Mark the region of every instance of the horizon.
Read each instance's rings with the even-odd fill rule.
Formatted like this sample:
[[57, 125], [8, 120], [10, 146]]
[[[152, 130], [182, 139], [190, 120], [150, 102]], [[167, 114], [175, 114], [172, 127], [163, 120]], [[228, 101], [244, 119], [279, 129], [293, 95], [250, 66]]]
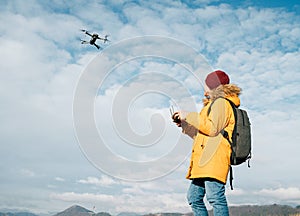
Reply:
[[[153, 212], [137, 213], [133, 211], [121, 212], [120, 212], [117, 214], [112, 214], [109, 212], [96, 211], [95, 207], [92, 207], [92, 209], [87, 208], [83, 206], [76, 204], [74, 204], [58, 212], [54, 212], [46, 214], [41, 214], [44, 215], [54, 215], [69, 211], [74, 209], [75, 208], [80, 211], [84, 211], [91, 212], [94, 214], [104, 213], [108, 213], [110, 215], [115, 216], [132, 214], [137, 215], [144, 216], [142, 215], [157, 214], [167, 214], [171, 213], [178, 214], [192, 214], [192, 211], [188, 212], [171, 212], [173, 211], [165, 212]], [[275, 204], [263, 205], [247, 205], [233, 206], [229, 206], [229, 208], [237, 208], [242, 207], [240, 208], [249, 207], [289, 207], [295, 209], [299, 209], [300, 205], [295, 207], [288, 205], [282, 205], [274, 203]], [[36, 213], [24, 210], [25, 211], [15, 210], [8, 210], [8, 209], [3, 211], [1, 210], [0, 209], [0, 213], [30, 213], [42, 216], [38, 213]], [[209, 209], [209, 211], [212, 211], [212, 209]]]

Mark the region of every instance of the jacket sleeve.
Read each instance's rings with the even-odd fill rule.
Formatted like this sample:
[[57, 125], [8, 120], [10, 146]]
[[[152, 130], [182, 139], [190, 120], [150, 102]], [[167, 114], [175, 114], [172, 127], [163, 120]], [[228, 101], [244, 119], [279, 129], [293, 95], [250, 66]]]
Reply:
[[200, 117], [199, 131], [204, 134], [208, 136], [216, 136], [228, 125], [230, 112], [229, 108], [231, 108], [229, 102], [221, 98], [217, 99], [216, 100], [211, 107], [211, 110], [209, 114], [207, 113], [208, 107], [204, 108], [203, 112], [201, 112]]
[[196, 112], [191, 112], [187, 114], [186, 118], [181, 121], [182, 132], [185, 134], [186, 134], [192, 138], [193, 139], [194, 139], [198, 132], [199, 124], [199, 114]]

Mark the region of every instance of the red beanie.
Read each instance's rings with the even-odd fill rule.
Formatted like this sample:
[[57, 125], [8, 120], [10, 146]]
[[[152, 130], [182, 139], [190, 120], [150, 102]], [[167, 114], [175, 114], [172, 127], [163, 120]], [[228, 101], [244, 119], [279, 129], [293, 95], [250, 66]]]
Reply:
[[209, 74], [207, 76], [205, 80], [206, 85], [210, 88], [208, 89], [214, 89], [221, 85], [229, 84], [230, 80], [228, 75], [224, 72], [220, 70], [215, 70], [217, 71], [212, 72]]

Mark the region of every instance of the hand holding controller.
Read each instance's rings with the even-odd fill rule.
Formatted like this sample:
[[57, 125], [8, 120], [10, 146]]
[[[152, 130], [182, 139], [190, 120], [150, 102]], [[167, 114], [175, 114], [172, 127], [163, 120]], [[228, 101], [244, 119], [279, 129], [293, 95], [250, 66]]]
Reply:
[[171, 117], [174, 123], [177, 123], [175, 124], [179, 127], [181, 127], [181, 123], [180, 114], [179, 112], [174, 112], [173, 105], [170, 109]]

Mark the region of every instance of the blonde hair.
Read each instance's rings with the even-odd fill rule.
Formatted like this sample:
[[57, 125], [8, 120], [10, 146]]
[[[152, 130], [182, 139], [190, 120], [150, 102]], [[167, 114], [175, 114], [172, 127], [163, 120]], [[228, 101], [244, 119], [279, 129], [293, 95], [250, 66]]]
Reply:
[[210, 91], [209, 92], [209, 98], [204, 98], [202, 101], [204, 106], [208, 104], [209, 102], [214, 100], [219, 97], [234, 96], [238, 96], [240, 95], [242, 90], [241, 88], [234, 84], [226, 84], [224, 85], [220, 85], [216, 88]]

